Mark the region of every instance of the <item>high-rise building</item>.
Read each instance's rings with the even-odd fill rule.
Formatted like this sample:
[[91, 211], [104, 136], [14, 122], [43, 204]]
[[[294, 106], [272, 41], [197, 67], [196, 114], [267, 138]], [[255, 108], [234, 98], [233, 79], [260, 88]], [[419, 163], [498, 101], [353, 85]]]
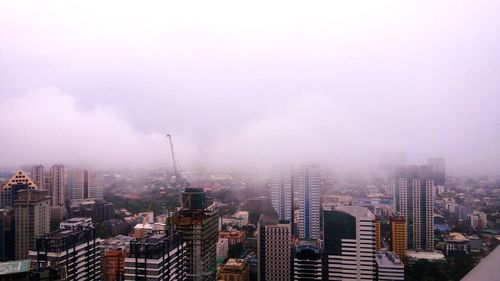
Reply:
[[324, 273], [327, 280], [373, 280], [375, 276], [375, 216], [366, 208], [358, 206], [342, 206], [334, 207], [323, 205], [324, 266]]
[[293, 281], [307, 281], [322, 280], [322, 260], [321, 249], [317, 241], [308, 240], [308, 241], [302, 240], [297, 243], [294, 250], [293, 265]]
[[14, 215], [14, 208], [9, 207], [5, 209], [0, 209], [0, 262], [6, 262], [4, 261], [14, 260], [15, 248], [15, 229], [14, 224], [15, 226]]
[[278, 175], [274, 176], [272, 181], [270, 185], [271, 196], [271, 200], [273, 207], [278, 214], [280, 220], [286, 220], [291, 221], [293, 204], [292, 199], [293, 194], [292, 181], [292, 177], [291, 173], [285, 173]]
[[73, 228], [67, 229], [61, 229], [36, 238], [36, 246], [33, 251], [29, 251], [29, 255], [36, 265], [37, 271], [46, 268], [63, 268], [67, 276], [67, 280], [101, 280], [101, 260], [100, 239], [96, 237], [95, 228], [78, 225]]
[[240, 259], [230, 258], [222, 267], [219, 273], [218, 281], [230, 281], [249, 281], [249, 266], [245, 259]]
[[130, 250], [130, 244], [134, 239], [133, 237], [121, 235], [110, 238], [104, 241], [101, 244], [103, 254], [102, 263], [102, 271], [104, 276], [104, 281], [119, 281], [124, 280], [125, 276], [125, 258], [128, 257]]
[[102, 188], [98, 185], [98, 181], [96, 172], [82, 169], [73, 169], [68, 171], [67, 176], [67, 191], [66, 198], [71, 200], [78, 199], [102, 199]]
[[299, 237], [306, 240], [311, 239], [319, 239], [320, 237], [320, 168], [316, 165], [303, 165], [298, 169], [297, 176], [297, 196], [299, 208], [299, 230]]
[[49, 193], [51, 197], [51, 206], [63, 206], [65, 202], [65, 172], [63, 164], [55, 164], [50, 169], [50, 183], [51, 185], [46, 188], [50, 190]]
[[398, 213], [394, 213], [390, 218], [391, 236], [391, 249], [398, 257], [402, 259], [406, 257], [406, 253], [408, 248], [408, 226], [406, 222], [406, 217]]
[[404, 265], [398, 256], [391, 252], [377, 252], [376, 257], [376, 273], [378, 281], [404, 281]]
[[182, 193], [182, 206], [173, 218], [174, 227], [181, 233], [183, 239], [186, 243], [186, 248], [187, 256], [185, 261], [186, 267], [186, 277], [188, 281], [212, 281], [216, 279], [216, 249], [218, 238], [218, 219], [219, 221], [218, 211], [212, 203], [209, 207], [205, 192], [202, 188], [186, 188]]
[[40, 189], [45, 189], [48, 188], [44, 186], [45, 182], [45, 177], [44, 166], [42, 165], [33, 165], [31, 168], [31, 173], [30, 175], [34, 182], [38, 187]]
[[380, 216], [376, 215], [375, 218], [375, 248], [378, 252], [382, 247], [382, 243], [381, 226], [381, 220]]
[[2, 192], [2, 198], [1, 202], [2, 204], [1, 208], [13, 207], [15, 202], [17, 198], [18, 191], [26, 189], [38, 189], [38, 187], [28, 174], [22, 170], [19, 170], [7, 181], [3, 187]]
[[25, 189], [18, 192], [16, 201], [15, 202], [15, 246], [16, 259], [23, 259], [27, 257], [29, 250], [34, 249], [35, 238], [50, 232], [50, 201], [46, 190], [41, 190]]
[[434, 182], [434, 186], [444, 186], [445, 184], [446, 177], [445, 166], [445, 159], [443, 158], [428, 158], [427, 161], [427, 166], [430, 168]]
[[257, 229], [258, 233], [257, 244], [257, 253], [258, 281], [286, 281], [291, 280], [291, 255], [292, 245], [291, 226], [289, 222], [280, 222], [276, 213], [264, 213], [259, 219]]
[[434, 221], [433, 217], [434, 207], [434, 188], [433, 179], [429, 172], [428, 166], [417, 166], [399, 170], [394, 174], [396, 186], [394, 198], [395, 208], [401, 215], [406, 217], [406, 221], [408, 226], [408, 247], [412, 249], [421, 250], [426, 250], [430, 251], [434, 249]]
[[150, 281], [160, 281], [164, 280], [175, 281], [184, 281], [188, 277], [185, 269], [187, 256], [187, 246], [179, 233], [174, 232], [167, 234], [152, 234], [140, 239], [132, 241], [130, 245], [130, 255], [125, 260], [125, 280]]

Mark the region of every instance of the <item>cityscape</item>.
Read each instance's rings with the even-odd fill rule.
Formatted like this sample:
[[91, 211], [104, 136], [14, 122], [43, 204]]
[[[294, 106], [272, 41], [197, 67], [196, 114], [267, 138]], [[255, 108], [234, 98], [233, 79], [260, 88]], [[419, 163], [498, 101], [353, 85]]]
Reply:
[[474, 3], [407, 1], [321, 1], [313, 3], [282, 1], [240, 3], [232, 1], [188, 2], [70, 1], [56, 0], [47, 2], [22, 1], [0, 2], [0, 281], [95, 281], [327, 281], [331, 280], [414, 281], [500, 281], [500, 75], [500, 2], [491, 0]]

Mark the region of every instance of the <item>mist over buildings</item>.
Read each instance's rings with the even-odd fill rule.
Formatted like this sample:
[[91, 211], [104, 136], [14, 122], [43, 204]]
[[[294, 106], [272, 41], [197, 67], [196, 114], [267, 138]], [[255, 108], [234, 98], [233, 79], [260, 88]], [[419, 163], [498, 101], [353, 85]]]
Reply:
[[92, 5], [56, 1], [49, 3], [27, 2], [20, 3], [6, 2], [0, 5], [0, 166], [5, 167], [39, 162], [106, 167], [134, 167], [170, 165], [166, 132], [173, 135], [179, 159], [184, 166], [205, 165], [213, 167], [262, 167], [311, 161], [344, 169], [368, 169], [376, 166], [380, 153], [399, 151], [406, 153], [409, 163], [424, 163], [427, 157], [445, 157], [449, 170], [461, 173], [497, 173], [500, 165], [500, 3], [496, 1], [457, 3], [453, 1], [402, 3], [394, 1], [343, 3], [324, 3], [305, 7], [297, 3], [286, 2], [239, 4], [228, 1], [212, 3], [170, 3], [155, 2], [140, 5], [113, 1]]

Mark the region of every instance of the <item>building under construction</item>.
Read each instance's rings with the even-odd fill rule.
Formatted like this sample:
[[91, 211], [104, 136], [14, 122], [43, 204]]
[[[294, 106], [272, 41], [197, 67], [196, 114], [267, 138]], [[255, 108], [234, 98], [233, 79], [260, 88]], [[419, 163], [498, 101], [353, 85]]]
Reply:
[[186, 242], [187, 255], [186, 260], [186, 279], [190, 281], [216, 281], [216, 248], [218, 237], [218, 210], [212, 205], [208, 205], [206, 194], [202, 188], [186, 188], [182, 193], [182, 205], [175, 216], [172, 218], [174, 226], [182, 235], [183, 241]]

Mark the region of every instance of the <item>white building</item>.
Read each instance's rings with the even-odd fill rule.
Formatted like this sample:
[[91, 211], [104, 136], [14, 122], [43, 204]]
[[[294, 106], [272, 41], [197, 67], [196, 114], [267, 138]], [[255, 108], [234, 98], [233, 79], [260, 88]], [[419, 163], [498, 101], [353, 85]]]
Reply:
[[270, 184], [271, 200], [273, 207], [278, 214], [280, 220], [291, 220], [292, 202], [292, 173], [285, 173], [274, 176]]
[[273, 216], [263, 215], [259, 218], [258, 227], [257, 253], [258, 261], [258, 280], [288, 281], [291, 280], [291, 252], [292, 248], [291, 237], [291, 228], [290, 224], [280, 224], [278, 218]]
[[483, 212], [475, 210], [470, 216], [470, 223], [471, 227], [476, 228], [486, 228], [487, 226], [487, 214]]
[[397, 255], [392, 252], [377, 252], [375, 262], [376, 260], [377, 278], [378, 281], [395, 281], [404, 280], [404, 265]]
[[228, 238], [219, 238], [217, 244], [217, 258], [223, 258], [225, 259], [228, 255], [228, 249], [229, 245]]
[[320, 175], [320, 168], [316, 165], [303, 165], [298, 169], [297, 176], [297, 199], [299, 207], [299, 219], [298, 223], [299, 237], [302, 239], [320, 239], [320, 184], [321, 180]]
[[326, 255], [325, 264], [328, 280], [373, 280], [375, 276], [375, 216], [366, 208], [358, 206], [339, 206], [334, 208], [324, 205], [323, 207], [324, 255]]

